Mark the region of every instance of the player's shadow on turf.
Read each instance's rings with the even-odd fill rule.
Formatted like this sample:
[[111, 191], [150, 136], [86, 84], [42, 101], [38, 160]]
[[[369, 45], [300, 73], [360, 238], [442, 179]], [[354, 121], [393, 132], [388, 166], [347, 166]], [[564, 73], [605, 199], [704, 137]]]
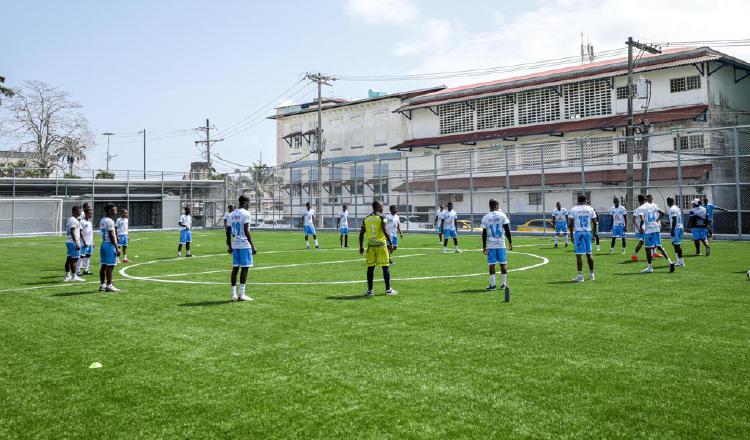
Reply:
[[185, 303], [179, 304], [179, 306], [186, 307], [203, 307], [216, 306], [228, 304], [230, 304], [233, 302], [230, 300], [223, 300], [221, 301], [209, 301], [189, 303]]
[[90, 295], [95, 293], [97, 292], [91, 291], [76, 291], [72, 292], [66, 292], [50, 295], [50, 297], [67, 297], [85, 295]]
[[[330, 300], [365, 300], [371, 298], [360, 294], [361, 295], [357, 295], [335, 296], [329, 296], [325, 299]], [[376, 294], [373, 296], [386, 296], [383, 294]]]
[[560, 285], [575, 284], [579, 284], [574, 281], [570, 280], [558, 280], [554, 281], [549, 281], [544, 284], [553, 285]]
[[480, 294], [478, 293], [486, 294], [490, 294], [497, 293], [497, 291], [488, 291], [484, 289], [480, 288], [476, 289], [466, 289], [458, 291], [451, 292], [451, 293], [460, 294]]

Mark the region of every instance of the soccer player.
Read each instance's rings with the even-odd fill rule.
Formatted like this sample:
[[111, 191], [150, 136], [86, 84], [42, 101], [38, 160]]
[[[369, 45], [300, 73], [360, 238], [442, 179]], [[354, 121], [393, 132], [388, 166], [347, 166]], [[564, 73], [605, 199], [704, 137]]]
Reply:
[[707, 241], [710, 245], [711, 239], [712, 241], [714, 227], [713, 226], [713, 218], [714, 210], [716, 210], [724, 212], [728, 212], [728, 210], [717, 206], [708, 202], [708, 197], [704, 195], [702, 201], [703, 205], [706, 210], [708, 222], [707, 233]]
[[100, 222], [100, 229], [102, 236], [102, 243], [100, 249], [100, 286], [99, 291], [110, 292], [117, 292], [121, 290], [113, 286], [113, 271], [120, 252], [116, 244], [117, 242], [115, 223], [112, 219], [116, 216], [117, 208], [114, 204], [107, 204], [104, 209], [104, 216]]
[[609, 254], [613, 254], [613, 252], [617, 238], [621, 238], [622, 242], [622, 254], [625, 254], [626, 250], [626, 242], [625, 231], [627, 228], [627, 210], [619, 204], [619, 200], [616, 196], [613, 200], [613, 205], [610, 209], [610, 214], [612, 217], [613, 222], [611, 244]]
[[703, 243], [706, 250], [706, 256], [710, 256], [711, 249], [708, 240], [708, 219], [707, 210], [703, 207], [700, 199], [694, 199], [692, 203], [692, 208], [689, 214], [688, 220], [695, 246], [697, 256], [701, 255], [701, 251], [700, 244]]
[[123, 263], [128, 263], [129, 261], [127, 257], [127, 249], [129, 241], [128, 213], [127, 209], [121, 209], [120, 216], [115, 223], [116, 230], [118, 239], [117, 243], [121, 248], [121, 253], [123, 257]]
[[669, 209], [668, 213], [670, 221], [670, 235], [672, 238], [672, 243], [675, 250], [676, 258], [676, 266], [685, 267], [681, 245], [681, 240], [684, 232], [682, 216], [682, 210], [674, 203], [674, 199], [671, 197], [667, 197], [667, 202]]
[[[592, 224], [592, 236], [594, 241], [596, 245], [596, 250], [600, 252], [600, 240], [598, 232], [598, 221]], [[593, 208], [595, 213], [595, 216], [598, 220], [598, 213], [596, 213], [596, 210], [592, 207]]]
[[348, 209], [347, 205], [343, 205], [342, 210], [338, 212], [337, 217], [337, 226], [336, 226], [340, 233], [340, 246], [344, 248], [348, 248], [348, 235], [349, 231], [348, 224]]
[[78, 219], [80, 221], [84, 219], [85, 217], [85, 212], [87, 208], [90, 208], [90, 206], [89, 202], [84, 202], [81, 206], [81, 213]]
[[86, 275], [90, 274], [90, 259], [94, 251], [93, 226], [92, 220], [93, 216], [93, 210], [87, 206], [84, 210], [84, 218], [79, 221], [81, 229], [81, 237], [82, 245], [78, 262], [77, 272], [81, 273], [81, 269], [83, 269], [82, 274]]
[[488, 291], [493, 291], [497, 289], [496, 284], [496, 265], [499, 264], [501, 271], [501, 289], [508, 287], [507, 280], [507, 257], [505, 239], [507, 237], [509, 250], [513, 250], [510, 228], [510, 223], [508, 218], [499, 208], [499, 203], [492, 198], [489, 202], [490, 211], [482, 219], [481, 224], [483, 229], [482, 234], [483, 253], [487, 256], [487, 261], [489, 266], [490, 284], [486, 289]]
[[[256, 249], [252, 240], [249, 229], [249, 225], [251, 220], [251, 215], [248, 210], [250, 198], [245, 195], [239, 197], [239, 208], [231, 213], [228, 220], [230, 226], [226, 231], [228, 244], [227, 252], [233, 256], [233, 266], [231, 274], [231, 301], [252, 301], [253, 299], [245, 294], [246, 288], [248, 269], [253, 266], [253, 257], [256, 253]], [[239, 296], [237, 290], [237, 279], [238, 271], [240, 274], [240, 283]]]
[[643, 227], [642, 222], [642, 218], [641, 211], [643, 206], [646, 202], [645, 196], [642, 193], [637, 196], [638, 203], [638, 207], [634, 210], [633, 215], [635, 230], [635, 238], [639, 240], [631, 256], [631, 261], [638, 261], [638, 253], [644, 244], [644, 238], [642, 232]]
[[577, 198], [578, 204], [572, 208], [568, 213], [568, 224], [570, 237], [574, 244], [574, 248], [576, 255], [577, 269], [578, 273], [577, 277], [572, 280], [575, 282], [584, 282], [582, 257], [586, 254], [589, 270], [589, 281], [595, 281], [594, 262], [592, 255], [592, 224], [597, 222], [596, 212], [591, 207], [586, 204], [588, 198], [581, 193]]
[[192, 257], [190, 247], [191, 247], [192, 237], [191, 229], [192, 225], [191, 208], [187, 206], [183, 208], [185, 213], [180, 216], [178, 223], [180, 227], [180, 240], [178, 246], [178, 253], [177, 257], [181, 259], [183, 245], [185, 245], [186, 253], [186, 257]]
[[231, 237], [231, 227], [229, 223], [229, 218], [231, 214], [234, 210], [234, 205], [229, 204], [231, 205], [228, 205], [227, 210], [224, 214], [223, 217], [223, 221], [225, 229], [225, 234], [227, 234], [227, 246], [230, 246], [231, 242], [229, 237]]
[[665, 214], [653, 201], [653, 197], [650, 194], [646, 196], [646, 202], [642, 207], [640, 212], [641, 220], [641, 232], [643, 235], [645, 245], [647, 260], [647, 267], [640, 273], [653, 273], [653, 268], [652, 263], [654, 250], [659, 249], [664, 257], [667, 258], [669, 265], [669, 271], [674, 273], [675, 265], [670, 258], [665, 248], [662, 246], [660, 237], [661, 219]]
[[315, 217], [315, 213], [308, 201], [305, 205], [306, 209], [303, 213], [303, 220], [305, 239], [306, 248], [310, 250], [309, 236], [312, 235], [316, 249], [319, 249], [319, 246], [316, 234], [316, 230], [314, 224]]
[[443, 243], [444, 247], [443, 252], [448, 253], [447, 245], [449, 237], [453, 239], [454, 247], [454, 252], [457, 253], [463, 252], [458, 248], [457, 229], [456, 221], [457, 219], [457, 214], [453, 209], [453, 203], [449, 202], [447, 205], [447, 209], [443, 212], [441, 220], [441, 228], [444, 238]]
[[383, 204], [376, 200], [372, 202], [373, 212], [364, 219], [359, 234], [359, 251], [361, 255], [365, 255], [364, 238], [367, 233], [368, 241], [366, 255], [368, 289], [365, 296], [370, 297], [374, 296], [373, 287], [375, 266], [382, 267], [384, 281], [386, 289], [386, 295], [395, 295], [399, 292], [391, 288], [390, 280], [389, 252], [392, 248], [391, 241], [391, 237], [388, 231], [386, 219], [382, 216], [383, 208]]
[[78, 219], [81, 216], [80, 207], [76, 205], [72, 207], [72, 216], [66, 222], [66, 232], [67, 238], [66, 243], [67, 253], [65, 267], [66, 274], [63, 282], [78, 281], [86, 281], [77, 275], [77, 262], [78, 262], [82, 245], [82, 238], [80, 232], [80, 223]]
[[443, 239], [442, 218], [446, 208], [444, 206], [441, 202], [438, 209], [435, 214], [435, 219], [434, 226], [438, 233], [440, 243], [443, 243]]
[[391, 257], [395, 252], [398, 246], [399, 238], [403, 238], [402, 232], [400, 228], [400, 218], [397, 213], [397, 209], [396, 205], [391, 205], [389, 208], [390, 213], [386, 215], [387, 224], [389, 233], [391, 240], [392, 249], [390, 250], [389, 261], [390, 265], [394, 264]]
[[555, 226], [554, 248], [558, 248], [558, 244], [559, 236], [565, 236], [565, 247], [568, 248], [568, 235], [567, 230], [568, 226], [568, 222], [567, 218], [568, 212], [567, 210], [561, 207], [561, 203], [557, 201], [556, 205], [556, 209], [552, 211], [552, 215], [554, 220]]

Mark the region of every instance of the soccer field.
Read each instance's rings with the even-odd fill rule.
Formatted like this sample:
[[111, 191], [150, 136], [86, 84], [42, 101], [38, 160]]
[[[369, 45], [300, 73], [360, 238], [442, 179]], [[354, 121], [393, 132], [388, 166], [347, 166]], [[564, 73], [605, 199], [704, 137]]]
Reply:
[[[485, 292], [488, 281], [480, 236], [460, 236], [463, 254], [442, 254], [436, 235], [404, 235], [391, 270], [398, 296], [385, 296], [380, 270], [376, 271], [376, 297], [365, 299], [364, 266], [352, 234], [350, 249], [339, 249], [337, 234], [321, 233], [321, 250], [305, 250], [301, 232], [255, 232], [256, 264], [250, 273], [247, 293], [257, 301], [232, 304], [228, 282], [231, 257], [226, 254], [222, 231], [194, 231], [193, 258], [176, 260], [177, 232], [131, 233], [130, 264], [118, 265], [114, 284], [123, 291], [114, 295], [98, 292], [98, 273], [81, 284], [63, 284], [64, 238], [46, 237], [0, 240], [0, 333], [0, 438], [579, 438], [728, 439], [750, 438], [750, 285], [745, 274], [750, 267], [748, 242], [715, 242], [710, 257], [692, 257], [692, 243], [685, 243], [687, 267], [670, 274], [664, 260], [657, 260], [654, 274], [639, 274], [645, 262], [632, 263], [626, 255], [608, 255], [608, 239], [596, 255], [597, 281], [578, 284], [569, 281], [576, 273], [572, 249], [552, 249], [552, 239], [516, 237], [509, 257], [511, 301], [505, 304], [502, 292]], [[89, 369], [92, 362], [101, 362], [102, 369]]]

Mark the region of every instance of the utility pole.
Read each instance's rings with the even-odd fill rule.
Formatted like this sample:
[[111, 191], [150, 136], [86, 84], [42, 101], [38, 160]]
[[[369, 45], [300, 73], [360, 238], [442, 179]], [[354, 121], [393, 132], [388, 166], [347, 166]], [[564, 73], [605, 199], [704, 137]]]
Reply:
[[110, 161], [114, 156], [110, 154], [110, 137], [116, 134], [115, 133], [107, 132], [106, 132], [101, 134], [107, 137], [107, 141], [106, 160], [106, 173], [109, 174], [109, 167]]
[[317, 187], [316, 210], [316, 216], [319, 220], [319, 227], [323, 227], [323, 218], [320, 214], [322, 210], [322, 157], [323, 153], [322, 128], [322, 85], [332, 86], [331, 82], [336, 80], [336, 78], [328, 75], [307, 73], [305, 78], [317, 84], [317, 118], [318, 120], [316, 130], [316, 149], [313, 151], [317, 153], [318, 171], [316, 187]]
[[209, 180], [212, 176], [212, 169], [211, 148], [211, 144], [223, 141], [225, 139], [219, 139], [211, 140], [210, 135], [210, 130], [214, 128], [210, 126], [208, 117], [206, 120], [206, 125], [203, 127], [198, 127], [197, 130], [205, 131], [206, 135], [206, 139], [203, 141], [195, 141], [196, 144], [206, 144], [206, 157], [208, 169], [208, 174]]
[[627, 99], [626, 145], [627, 159], [627, 189], [626, 194], [627, 203], [626, 208], [631, 211], [634, 209], [633, 191], [634, 183], [634, 171], [633, 167], [634, 153], [634, 134], [633, 111], [633, 72], [634, 68], [633, 49], [634, 47], [653, 54], [661, 53], [661, 50], [649, 45], [644, 44], [634, 41], [632, 37], [628, 37], [626, 44], [628, 48]]
[[146, 180], [146, 129], [144, 128], [142, 132], [143, 134], [143, 179]]

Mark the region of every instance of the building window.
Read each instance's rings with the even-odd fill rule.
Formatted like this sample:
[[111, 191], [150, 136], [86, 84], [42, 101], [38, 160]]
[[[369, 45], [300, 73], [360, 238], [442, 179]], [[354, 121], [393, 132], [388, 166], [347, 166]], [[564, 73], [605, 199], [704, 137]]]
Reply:
[[302, 144], [302, 137], [300, 133], [292, 138], [292, 147], [295, 148], [300, 148]]
[[540, 192], [529, 192], [528, 195], [528, 204], [538, 206], [542, 204], [542, 193]]
[[673, 149], [676, 151], [678, 147], [678, 138], [679, 142], [680, 150], [703, 149], [704, 147], [704, 134], [695, 134], [693, 135], [689, 135], [677, 137], [673, 138]]
[[698, 74], [694, 76], [676, 78], [670, 79], [670, 92], [673, 93], [682, 92], [701, 88], [701, 78]]
[[[616, 97], [618, 100], [621, 99], [627, 99], [628, 97], [627, 89], [627, 85], [623, 86], [621, 86], [616, 88]], [[635, 96], [637, 91], [637, 85], [633, 83], [631, 89], [631, 93], [634, 97]]]
[[463, 193], [442, 193], [440, 194], [439, 195], [439, 203], [445, 205], [450, 202], [456, 203], [459, 202], [463, 202]]
[[445, 134], [474, 131], [474, 111], [466, 102], [458, 102], [438, 106], [438, 110], [440, 126], [440, 133]]
[[494, 129], [512, 126], [514, 125], [514, 103], [512, 97], [508, 95], [500, 95], [484, 98], [476, 99], [476, 108], [477, 130], [483, 130]]
[[[608, 165], [613, 163], [613, 140], [608, 137], [599, 137], [597, 138], [591, 138], [583, 140], [583, 153], [586, 165]], [[569, 166], [581, 166], [581, 141], [572, 141], [567, 143], [566, 148], [566, 154]]]
[[[561, 153], [560, 142], [550, 142], [531, 146], [520, 146], [520, 153], [521, 169], [540, 169], [542, 164], [542, 156], [546, 167], [548, 163], [553, 166], [560, 166]], [[544, 155], [542, 155], [542, 149], [544, 149]]]
[[440, 156], [440, 170], [441, 174], [467, 174], [471, 165], [471, 152], [465, 151], [467, 152], [460, 152], [445, 154]]
[[[633, 153], [639, 156], [644, 149], [645, 141], [642, 137], [641, 139], [633, 139]], [[618, 154], [627, 154], [627, 140], [618, 140]]]
[[560, 106], [559, 98], [555, 90], [547, 88], [548, 89], [535, 89], [522, 92], [517, 95], [518, 109], [518, 122], [520, 125], [541, 123], [560, 120]]
[[696, 194], [689, 194], [687, 195], [683, 194], [682, 196], [676, 195], [674, 197], [677, 205], [683, 210], [690, 210], [692, 207], [692, 201], [697, 198], [700, 198], [700, 196]]
[[606, 81], [586, 81], [562, 86], [562, 92], [564, 101], [565, 119], [575, 119], [583, 117], [587, 117], [611, 114], [612, 110], [611, 105], [611, 90]]

